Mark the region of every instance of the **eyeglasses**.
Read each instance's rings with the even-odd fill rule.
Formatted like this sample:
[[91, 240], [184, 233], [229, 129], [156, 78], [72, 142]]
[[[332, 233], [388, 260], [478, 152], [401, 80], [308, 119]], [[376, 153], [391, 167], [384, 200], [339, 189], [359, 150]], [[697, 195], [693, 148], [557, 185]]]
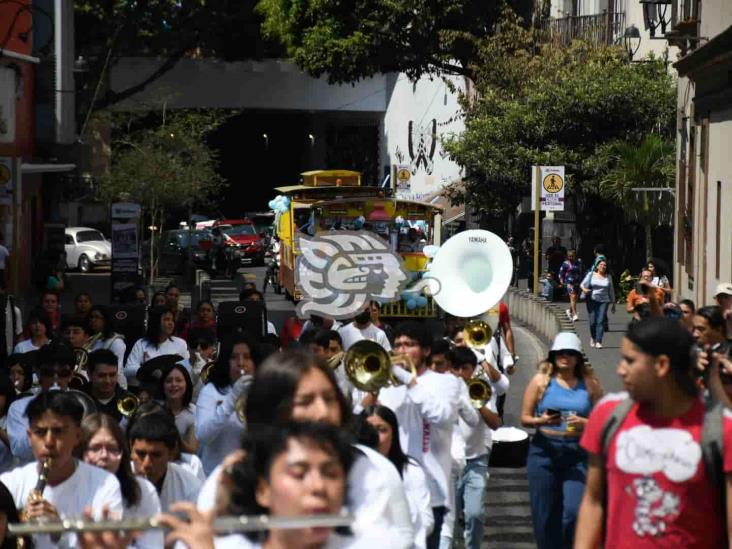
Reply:
[[122, 453], [121, 449], [117, 447], [101, 445], [94, 445], [88, 447], [86, 451], [91, 454], [98, 455], [104, 452], [113, 457], [120, 457]]

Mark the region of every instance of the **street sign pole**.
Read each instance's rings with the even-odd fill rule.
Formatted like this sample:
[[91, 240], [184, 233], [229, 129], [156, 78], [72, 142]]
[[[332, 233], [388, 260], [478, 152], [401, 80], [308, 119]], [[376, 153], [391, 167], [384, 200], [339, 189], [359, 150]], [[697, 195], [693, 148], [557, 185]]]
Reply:
[[537, 165], [535, 168], [535, 186], [534, 209], [534, 250], [533, 273], [533, 294], [539, 295], [539, 283], [540, 251], [540, 234], [541, 200], [541, 167]]

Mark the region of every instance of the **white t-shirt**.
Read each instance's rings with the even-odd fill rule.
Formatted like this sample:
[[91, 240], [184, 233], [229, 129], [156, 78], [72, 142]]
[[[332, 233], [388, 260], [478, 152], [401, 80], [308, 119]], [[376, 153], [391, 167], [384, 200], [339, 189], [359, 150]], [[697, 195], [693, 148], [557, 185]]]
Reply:
[[176, 463], [168, 463], [167, 470], [159, 496], [161, 507], [163, 512], [167, 512], [172, 504], [177, 501], [183, 501], [196, 502], [202, 483], [200, 479], [181, 465]]
[[197, 455], [188, 453], [181, 452], [179, 460], [175, 462], [190, 472], [202, 482], [206, 481], [206, 476], [202, 462]]
[[196, 437], [200, 444], [200, 455], [206, 475], [210, 475], [214, 468], [221, 463], [228, 454], [241, 447], [241, 439], [244, 432], [244, 427], [235, 412], [227, 414], [222, 404], [227, 395], [231, 391], [231, 387], [227, 387], [222, 395], [213, 383], [209, 382], [200, 391], [196, 405], [195, 431]]
[[405, 465], [402, 476], [406, 495], [409, 506], [411, 519], [414, 526], [415, 532], [414, 547], [418, 549], [422, 549], [426, 547], [426, 539], [432, 531], [434, 526], [434, 517], [431, 505], [431, 498], [427, 483], [427, 479], [421, 466], [417, 463], [410, 461]]
[[391, 345], [384, 331], [371, 323], [365, 328], [360, 329], [355, 326], [355, 323], [352, 322], [338, 329], [342, 342], [343, 350], [346, 351], [356, 342], [364, 339], [374, 341], [379, 344], [387, 351], [391, 351]]
[[[154, 486], [149, 481], [136, 475], [135, 479], [140, 489], [141, 498], [137, 505], [124, 508], [124, 518], [149, 518], [158, 514], [161, 512], [161, 506], [159, 498]], [[164, 532], [161, 530], [147, 530], [130, 546], [140, 549], [159, 549], [164, 546]]]
[[[481, 416], [480, 421], [474, 426], [470, 426], [461, 418], [459, 421], [460, 432], [465, 443], [465, 459], [473, 459], [479, 457], [487, 453], [487, 449], [492, 448], [492, 431], [487, 425]], [[505, 394], [509, 386], [509, 379], [502, 373], [501, 378], [498, 382], [487, 380], [492, 389], [492, 393], [491, 398], [485, 406], [492, 412], [497, 413], [496, 401], [498, 396]]]
[[28, 419], [25, 414], [28, 405], [35, 395], [32, 395], [15, 400], [9, 407], [7, 417], [7, 432], [10, 444], [10, 450], [21, 466], [35, 460], [31, 448], [27, 432], [29, 426]]
[[400, 433], [400, 441], [406, 454], [418, 460], [422, 466], [428, 481], [433, 507], [444, 506], [450, 507], [452, 490], [449, 480], [451, 464], [451, 452], [452, 434], [457, 420], [460, 395], [459, 388], [455, 376], [427, 370], [417, 378], [417, 384], [408, 389], [403, 385], [382, 389], [379, 393], [378, 399], [381, 404], [390, 408], [397, 415]]
[[[374, 531], [364, 534], [349, 536], [340, 535], [334, 532], [329, 537], [322, 549], [372, 549], [380, 547], [386, 549], [387, 547], [391, 549], [390, 538], [382, 533], [377, 531]], [[214, 545], [215, 549], [263, 549], [262, 543], [250, 541], [247, 537], [242, 534], [232, 534], [225, 536], [219, 536], [214, 539]]]
[[37, 350], [41, 347], [35, 346], [30, 338], [25, 340], [18, 342], [13, 349], [13, 353], [24, 353]]
[[[414, 540], [414, 531], [403, 483], [392, 463], [382, 455], [369, 448], [355, 444], [356, 452], [355, 460], [348, 475], [348, 490], [346, 504], [355, 517], [352, 529], [356, 536], [366, 536], [378, 531], [387, 543], [381, 547], [392, 549], [412, 548]], [[218, 466], [212, 471], [201, 490], [197, 502], [198, 510], [207, 511], [214, 508], [222, 467]]]
[[[102, 510], [105, 505], [109, 507], [111, 516], [123, 517], [123, 505], [119, 482], [115, 476], [97, 467], [78, 461], [74, 473], [63, 482], [55, 486], [47, 485], [43, 492], [44, 499], [55, 506], [61, 519], [82, 519], [84, 507], [91, 507], [94, 519], [101, 519]], [[0, 481], [8, 488], [18, 509], [25, 506], [29, 495], [36, 487], [39, 473], [36, 461], [0, 475]], [[68, 533], [63, 535], [58, 543], [53, 543], [48, 535], [33, 535], [36, 549], [57, 547], [62, 548], [77, 548], [77, 537], [75, 533]]]
[[142, 364], [151, 359], [161, 355], [174, 354], [181, 356], [185, 359], [189, 359], [189, 352], [186, 341], [176, 336], [171, 336], [170, 338], [161, 343], [156, 347], [148, 342], [145, 338], [141, 338], [136, 341], [128, 357], [124, 370], [129, 386], [138, 386], [139, 383], [136, 377], [137, 372]]

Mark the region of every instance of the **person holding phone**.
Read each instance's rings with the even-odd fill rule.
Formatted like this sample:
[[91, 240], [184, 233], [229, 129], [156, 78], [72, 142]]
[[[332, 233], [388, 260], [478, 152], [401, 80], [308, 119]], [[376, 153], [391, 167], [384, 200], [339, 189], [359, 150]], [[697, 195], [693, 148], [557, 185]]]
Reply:
[[626, 305], [627, 312], [633, 315], [633, 322], [637, 321], [649, 316], [663, 316], [662, 307], [664, 300], [664, 290], [652, 284], [652, 272], [645, 268], [641, 273], [637, 286], [628, 293]]
[[578, 444], [592, 408], [602, 395], [602, 389], [591, 369], [584, 363], [580, 341], [576, 334], [562, 331], [555, 338], [547, 360], [540, 364], [540, 370], [528, 384], [523, 397], [521, 419], [523, 426], [537, 428], [530, 444], [527, 465], [532, 520], [538, 549], [572, 547], [576, 519], [584, 488], [587, 468], [587, 454]]

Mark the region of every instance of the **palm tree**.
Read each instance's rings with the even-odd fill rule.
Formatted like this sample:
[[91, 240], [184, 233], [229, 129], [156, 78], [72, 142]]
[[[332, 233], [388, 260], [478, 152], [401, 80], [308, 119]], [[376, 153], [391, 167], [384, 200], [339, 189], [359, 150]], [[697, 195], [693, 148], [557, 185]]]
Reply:
[[617, 141], [608, 145], [601, 155], [605, 158], [606, 170], [600, 180], [600, 194], [606, 198], [614, 201], [621, 206], [627, 221], [640, 223], [645, 229], [645, 250], [647, 258], [653, 257], [652, 229], [658, 226], [671, 224], [673, 217], [673, 195], [666, 191], [641, 191], [632, 189], [656, 187], [660, 189], [667, 189], [673, 186], [675, 178], [674, 164], [675, 154], [674, 144], [660, 136], [654, 134], [647, 136], [639, 143]]

